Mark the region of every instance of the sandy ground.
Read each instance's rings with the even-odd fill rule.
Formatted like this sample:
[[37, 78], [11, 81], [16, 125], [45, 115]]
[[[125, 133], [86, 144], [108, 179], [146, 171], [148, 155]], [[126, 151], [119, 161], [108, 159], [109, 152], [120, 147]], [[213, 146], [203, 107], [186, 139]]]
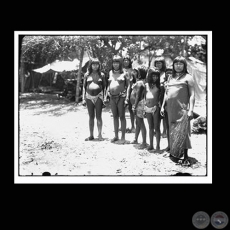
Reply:
[[[30, 176], [42, 175], [43, 172], [48, 171], [51, 175], [68, 176], [150, 176], [167, 176], [174, 175], [178, 173], [188, 173], [193, 176], [206, 176], [207, 170], [207, 161], [206, 134], [192, 134], [191, 140], [192, 144], [192, 149], [188, 152], [190, 157], [194, 158], [197, 162], [190, 167], [184, 167], [175, 163], [172, 159], [163, 157], [167, 143], [167, 138], [161, 138], [160, 151], [155, 151], [139, 150], [137, 145], [130, 144], [120, 145], [109, 142], [114, 137], [112, 116], [109, 108], [103, 109], [103, 133], [104, 141], [95, 140], [86, 142], [84, 139], [89, 136], [87, 108], [81, 105], [77, 105], [73, 102], [68, 102], [63, 99], [58, 100], [54, 95], [32, 94], [24, 94], [20, 96], [19, 107], [19, 141], [18, 162], [19, 176]], [[134, 133], [126, 133], [126, 139], [132, 141], [134, 137]], [[129, 113], [126, 111], [127, 127], [130, 127]], [[149, 143], [148, 136], [148, 129], [147, 120], [145, 119], [147, 131], [147, 143]], [[95, 119], [94, 135], [97, 136], [97, 128]], [[141, 142], [142, 138], [140, 133], [138, 141]], [[154, 137], [154, 143], [156, 142]]]

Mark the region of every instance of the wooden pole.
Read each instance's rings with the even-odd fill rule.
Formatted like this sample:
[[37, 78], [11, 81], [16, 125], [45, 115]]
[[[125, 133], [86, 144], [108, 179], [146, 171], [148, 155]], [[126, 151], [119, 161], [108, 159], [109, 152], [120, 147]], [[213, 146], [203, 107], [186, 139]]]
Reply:
[[187, 42], [187, 36], [184, 36], [184, 41], [183, 45], [182, 56], [185, 57], [186, 55], [185, 47]]
[[80, 60], [78, 72], [76, 87], [76, 89], [75, 102], [78, 103], [80, 98], [79, 95], [80, 90], [81, 76], [82, 65], [84, 54], [84, 47], [80, 47]]

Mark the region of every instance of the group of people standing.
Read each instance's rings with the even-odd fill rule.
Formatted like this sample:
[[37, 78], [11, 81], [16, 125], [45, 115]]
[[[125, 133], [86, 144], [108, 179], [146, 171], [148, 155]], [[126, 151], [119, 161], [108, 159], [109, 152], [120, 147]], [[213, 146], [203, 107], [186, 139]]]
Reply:
[[[166, 68], [166, 63], [164, 57], [156, 57], [153, 68], [146, 68], [144, 65], [137, 68], [132, 68], [132, 62], [129, 56], [122, 57], [115, 55], [112, 60], [112, 67], [108, 74], [107, 80], [105, 74], [101, 70], [101, 62], [96, 58], [92, 58], [89, 64], [87, 72], [84, 77], [83, 90], [83, 96], [82, 94], [83, 104], [87, 105], [89, 117], [89, 126], [90, 136], [85, 139], [87, 141], [94, 140], [94, 120], [96, 116], [98, 131], [98, 139], [103, 141], [102, 132], [102, 109], [110, 102], [113, 118], [114, 132], [115, 134], [111, 141], [112, 143], [123, 144], [127, 143], [125, 136], [127, 131], [125, 113], [127, 107], [130, 115], [131, 127], [129, 131], [135, 133], [134, 140], [130, 143], [134, 144], [138, 143], [138, 139], [140, 132], [142, 135], [142, 143], [138, 148], [150, 150], [154, 150], [154, 134], [156, 138], [156, 150], [160, 150], [160, 142], [161, 136], [167, 138], [168, 144], [165, 156], [172, 156], [170, 152], [173, 139], [170, 135], [175, 123], [179, 122], [185, 112], [190, 121], [193, 117], [193, 112], [195, 101], [194, 81], [192, 76], [187, 72], [187, 63], [185, 58], [181, 56], [176, 57], [173, 61], [172, 66]], [[189, 124], [188, 128], [183, 146], [183, 154], [184, 158], [180, 161], [185, 165], [189, 165], [188, 156], [188, 151], [191, 147], [191, 130]], [[146, 141], [146, 129], [144, 119], [147, 118], [149, 133], [149, 146]], [[119, 124], [120, 122], [121, 138], [119, 138]], [[160, 129], [162, 121], [163, 130], [162, 135]]]

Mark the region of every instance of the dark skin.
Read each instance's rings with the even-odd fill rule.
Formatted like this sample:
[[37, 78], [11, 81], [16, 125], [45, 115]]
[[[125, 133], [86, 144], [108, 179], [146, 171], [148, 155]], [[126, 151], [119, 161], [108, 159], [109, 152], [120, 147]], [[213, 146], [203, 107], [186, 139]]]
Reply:
[[84, 77], [83, 88], [83, 99], [82, 104], [85, 105], [86, 103], [87, 107], [89, 116], [89, 125], [90, 135], [88, 139], [86, 140], [90, 140], [94, 139], [94, 125], [95, 113], [96, 115], [98, 131], [98, 138], [99, 140], [103, 140], [102, 133], [102, 127], [103, 123], [102, 118], [102, 109], [104, 105], [103, 101], [99, 98], [97, 100], [95, 104], [90, 100], [85, 98], [85, 94], [86, 92], [91, 95], [94, 96], [98, 95], [102, 90], [103, 94], [103, 98], [105, 96], [105, 92], [106, 82], [103, 73], [101, 77], [100, 78], [97, 71], [99, 67], [99, 64], [92, 64], [92, 68], [93, 70], [91, 74], [85, 78]]
[[[126, 122], [125, 113], [125, 109], [128, 104], [129, 98], [128, 94], [129, 96], [130, 85], [129, 80], [127, 76], [127, 73], [119, 73], [119, 65], [121, 64], [118, 62], [113, 62], [113, 66], [115, 71], [118, 71], [113, 73], [113, 72], [110, 73], [110, 77], [108, 81], [109, 84], [106, 92], [105, 99], [105, 103], [107, 102], [107, 98], [106, 100], [108, 94], [112, 95], [116, 95], [125, 90], [123, 89], [127, 89], [127, 92], [125, 97], [120, 97], [117, 103], [111, 98], [110, 99], [111, 111], [112, 109], [114, 128], [115, 136], [111, 141], [111, 142], [115, 142], [119, 144], [123, 144], [126, 142], [125, 140]], [[119, 129], [119, 120], [120, 118], [121, 126], [121, 130], [122, 136], [121, 134], [121, 138], [119, 141], [118, 133]]]
[[[135, 132], [135, 128], [134, 123], [135, 118], [132, 108], [132, 103], [131, 105], [130, 100], [128, 104], [128, 109], [130, 114], [131, 126], [131, 132]], [[124, 63], [122, 64], [124, 64], [124, 68], [127, 69], [128, 69], [129, 64], [130, 66], [130, 61], [128, 59], [124, 59]], [[129, 97], [130, 99], [131, 90], [132, 92], [131, 88], [130, 88]], [[133, 83], [131, 80], [130, 82], [130, 86], [131, 87]]]
[[[165, 112], [165, 108], [167, 100], [167, 95], [166, 90], [165, 90], [163, 102], [161, 107], [161, 111], [160, 112], [161, 116], [163, 116], [165, 120], [166, 129], [167, 137], [168, 145], [166, 149], [166, 151], [170, 151], [170, 147], [168, 146], [170, 146], [169, 141], [170, 141], [169, 136], [169, 129], [168, 116], [166, 110]], [[166, 74], [166, 79], [167, 79], [172, 75], [172, 71], [168, 71], [164, 74]], [[169, 154], [166, 155], [169, 156]]]
[[[159, 106], [157, 106], [157, 108], [154, 114], [154, 115], [151, 113], [146, 113], [146, 115], [149, 127], [149, 135], [150, 145], [148, 148], [148, 150], [152, 150], [154, 149], [153, 145], [154, 129], [156, 133], [156, 150], [160, 150], [160, 121]], [[156, 85], [157, 78], [159, 78], [159, 76], [152, 74], [147, 78], [147, 82], [145, 85], [145, 91], [146, 103], [147, 107], [152, 107], [159, 104], [159, 90]]]
[[137, 116], [136, 113], [136, 109], [139, 102], [141, 100], [144, 98], [144, 94], [145, 86], [142, 80], [141, 79], [137, 79], [136, 88], [137, 95], [135, 95], [131, 94], [130, 101], [133, 105], [133, 112], [136, 117], [136, 123], [135, 138], [133, 142], [132, 142], [133, 144], [138, 143], [138, 137], [141, 130], [143, 141], [140, 147], [140, 148], [144, 148], [147, 146], [146, 139], [146, 128], [144, 123], [144, 119]]

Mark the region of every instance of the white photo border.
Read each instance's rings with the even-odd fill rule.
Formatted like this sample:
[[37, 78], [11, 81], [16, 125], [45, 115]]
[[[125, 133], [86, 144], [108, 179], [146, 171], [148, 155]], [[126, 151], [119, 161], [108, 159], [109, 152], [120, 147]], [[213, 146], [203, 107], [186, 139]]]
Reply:
[[[59, 184], [112, 184], [212, 184], [212, 31], [14, 31], [14, 183], [19, 184], [52, 184], [50, 183]], [[207, 141], [207, 175], [203, 176], [188, 176], [190, 177], [182, 176], [183, 177], [177, 176], [176, 177], [170, 176], [75, 176], [52, 176], [48, 177], [40, 176], [19, 176], [19, 109], [18, 105], [19, 101], [18, 83], [19, 65], [18, 67], [19, 57], [19, 35], [109, 35], [161, 35], [207, 35], [207, 101]]]

